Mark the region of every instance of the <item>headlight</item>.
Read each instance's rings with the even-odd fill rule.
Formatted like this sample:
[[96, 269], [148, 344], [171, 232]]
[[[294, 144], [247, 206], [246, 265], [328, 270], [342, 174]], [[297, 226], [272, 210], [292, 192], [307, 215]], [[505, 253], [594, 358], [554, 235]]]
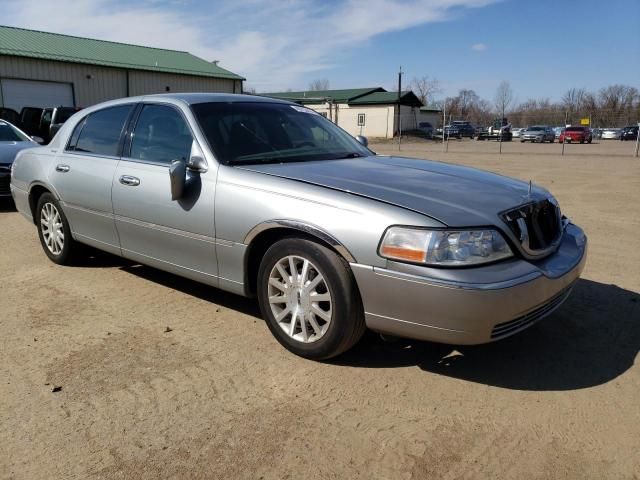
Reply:
[[379, 254], [383, 257], [388, 259], [437, 266], [464, 266], [482, 264], [507, 258], [513, 255], [512, 251], [500, 233], [495, 230], [434, 230], [405, 227], [391, 227], [385, 232], [379, 248]]

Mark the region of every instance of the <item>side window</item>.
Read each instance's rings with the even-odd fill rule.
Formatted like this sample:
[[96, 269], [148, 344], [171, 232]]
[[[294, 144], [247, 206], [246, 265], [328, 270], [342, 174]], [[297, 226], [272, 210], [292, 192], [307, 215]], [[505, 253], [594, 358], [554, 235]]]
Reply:
[[135, 127], [131, 144], [131, 151], [129, 156], [134, 159], [166, 163], [168, 164], [177, 159], [187, 160], [190, 154], [193, 138], [184, 118], [174, 108], [162, 105], [145, 105], [140, 114]]
[[125, 123], [133, 107], [131, 104], [103, 109], [90, 114], [84, 121], [79, 123], [73, 133], [67, 149], [74, 151], [107, 156], [117, 156], [121, 133]]
[[81, 132], [86, 120], [86, 118], [80, 121], [75, 127], [73, 132], [69, 140], [66, 150], [71, 150], [71, 151], [75, 150], [80, 133]]

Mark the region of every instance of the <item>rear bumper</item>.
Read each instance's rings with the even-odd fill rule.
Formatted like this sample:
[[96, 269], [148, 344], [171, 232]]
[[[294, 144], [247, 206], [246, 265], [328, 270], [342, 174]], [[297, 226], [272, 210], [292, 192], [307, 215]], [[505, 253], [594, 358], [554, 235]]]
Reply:
[[12, 184], [10, 186], [11, 193], [17, 210], [30, 221], [33, 222], [33, 218], [29, 201], [29, 192], [23, 190]]
[[[443, 271], [422, 267], [411, 268], [411, 272], [352, 264], [352, 268], [363, 300], [367, 326], [373, 330], [398, 336], [452, 344], [481, 344], [504, 338], [525, 329], [552, 312], [567, 298], [575, 282], [579, 277], [586, 262], [586, 238], [580, 227], [569, 225], [559, 248], [554, 254], [535, 264], [518, 259], [478, 268]], [[422, 269], [422, 274], [415, 274]]]

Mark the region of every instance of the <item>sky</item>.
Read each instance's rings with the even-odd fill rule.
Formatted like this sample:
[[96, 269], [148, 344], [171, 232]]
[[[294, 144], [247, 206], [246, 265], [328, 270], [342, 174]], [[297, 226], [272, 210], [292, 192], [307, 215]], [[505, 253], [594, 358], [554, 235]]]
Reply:
[[640, 88], [640, 0], [582, 0], [578, 2], [542, 0], [239, 0], [1, 0], [0, 24], [178, 50], [185, 50], [208, 60], [219, 60], [219, 65], [247, 78], [246, 85], [260, 92], [306, 89], [314, 79], [328, 79], [332, 88], [384, 87], [391, 90], [397, 83], [397, 70], [402, 66], [405, 84], [415, 77], [428, 76], [439, 80], [443, 95], [455, 95], [459, 89], [474, 89], [481, 97], [492, 100], [499, 82], [509, 81], [517, 101], [546, 97], [557, 101], [568, 88], [577, 87], [594, 91], [611, 84], [625, 84]]

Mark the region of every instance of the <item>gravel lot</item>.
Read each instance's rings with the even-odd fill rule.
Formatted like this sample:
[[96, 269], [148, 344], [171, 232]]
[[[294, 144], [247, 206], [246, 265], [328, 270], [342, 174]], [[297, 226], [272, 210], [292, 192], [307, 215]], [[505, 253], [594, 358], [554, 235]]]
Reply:
[[[495, 143], [451, 142], [447, 153], [434, 143], [404, 143], [401, 154], [475, 166], [533, 181], [554, 191], [565, 213], [586, 230], [590, 241], [590, 258], [582, 279], [563, 308], [524, 334], [493, 344], [475, 347], [456, 347], [409, 341], [385, 343], [371, 333], [351, 352], [330, 363], [315, 363], [292, 356], [275, 343], [253, 302], [99, 252], [77, 267], [59, 267], [48, 261], [39, 246], [35, 229], [6, 202], [0, 208], [1, 241], [0, 346], [0, 477], [14, 479], [301, 478], [457, 479], [500, 478], [640, 479], [640, 367], [635, 363], [640, 345], [640, 159], [631, 158], [632, 142], [566, 146], [568, 155], [561, 158], [559, 145], [506, 144], [500, 157]], [[372, 145], [380, 153], [397, 152], [396, 144]]]

